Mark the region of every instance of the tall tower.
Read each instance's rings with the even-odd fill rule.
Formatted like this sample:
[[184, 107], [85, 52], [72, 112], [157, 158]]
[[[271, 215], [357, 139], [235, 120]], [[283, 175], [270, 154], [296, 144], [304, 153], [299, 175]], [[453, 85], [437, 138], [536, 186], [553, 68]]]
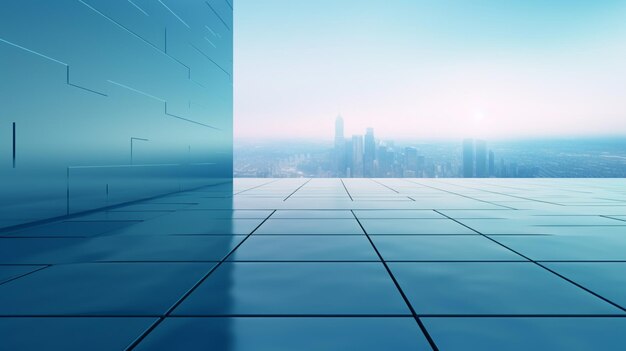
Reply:
[[374, 162], [376, 158], [376, 149], [374, 133], [373, 128], [367, 128], [366, 133], [364, 139], [364, 154], [363, 159], [364, 177], [374, 177]]
[[464, 139], [463, 142], [463, 178], [474, 178], [474, 139]]
[[345, 176], [346, 168], [345, 148], [344, 127], [344, 122], [342, 116], [338, 115], [335, 121], [335, 128], [334, 151], [334, 160], [335, 172], [336, 176], [340, 177]]
[[476, 140], [475, 151], [475, 176], [480, 178], [484, 178], [489, 176], [488, 171], [488, 156], [487, 145], [484, 140]]
[[364, 154], [363, 135], [353, 135], [352, 138], [352, 178], [359, 178], [363, 177], [363, 152]]

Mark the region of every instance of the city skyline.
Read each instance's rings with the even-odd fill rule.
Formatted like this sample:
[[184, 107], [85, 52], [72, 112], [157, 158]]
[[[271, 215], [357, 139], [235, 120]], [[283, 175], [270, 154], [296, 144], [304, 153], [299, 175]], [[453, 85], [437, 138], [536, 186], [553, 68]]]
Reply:
[[325, 138], [326, 127], [338, 112], [345, 117], [347, 135], [362, 133], [368, 125], [386, 138], [408, 138], [455, 139], [469, 137], [485, 139], [572, 136], [626, 135], [626, 108], [624, 104], [626, 73], [626, 50], [622, 43], [626, 40], [626, 4], [622, 1], [553, 1], [548, 4], [540, 1], [393, 1], [380, 6], [379, 2], [359, 0], [303, 2], [281, 0], [239, 1], [235, 19], [238, 29], [235, 33], [235, 138]]
[[378, 137], [374, 128], [369, 127], [360, 133], [351, 135], [345, 132], [347, 126], [342, 116], [337, 116], [333, 125], [327, 125], [327, 137], [323, 140], [266, 140], [262, 141], [244, 140], [235, 143], [234, 154], [234, 177], [285, 177], [406, 178], [515, 178], [558, 177], [577, 178], [600, 177], [626, 177], [626, 140], [622, 138], [580, 139], [541, 139], [510, 141], [499, 141], [469, 138], [446, 141], [413, 140], [405, 141]]
[[[345, 126], [343, 117], [339, 114], [335, 120], [335, 127], [334, 146], [332, 150], [330, 176], [354, 178], [391, 177], [411, 178], [442, 177], [483, 178], [502, 176], [508, 176], [503, 159], [500, 169], [496, 172], [495, 157], [494, 151], [488, 149], [486, 140], [468, 138], [462, 140], [462, 154], [460, 167], [454, 162], [441, 162], [441, 160], [429, 160], [414, 146], [408, 146], [397, 149], [394, 141], [385, 141], [375, 138], [373, 127], [367, 127], [364, 134], [354, 134], [350, 137], [344, 135]], [[515, 170], [511, 175], [517, 176], [519, 171]]]

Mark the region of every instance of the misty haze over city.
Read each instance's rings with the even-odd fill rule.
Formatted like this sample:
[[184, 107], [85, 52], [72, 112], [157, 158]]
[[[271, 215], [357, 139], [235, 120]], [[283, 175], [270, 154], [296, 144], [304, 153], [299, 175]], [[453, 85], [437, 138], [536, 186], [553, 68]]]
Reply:
[[[377, 2], [349, 0], [311, 2], [273, 0], [241, 2], [234, 20], [239, 26], [234, 36], [235, 54], [235, 176], [253, 177], [437, 177], [545, 177], [625, 177], [626, 93], [626, 48], [626, 3], [618, 1], [591, 2], [557, 1], [548, 3], [532, 1], [512, 2], [391, 1], [382, 6]], [[343, 143], [335, 140], [334, 120], [338, 114], [344, 118]], [[465, 148], [466, 167], [472, 166], [463, 171], [463, 139], [474, 139], [474, 144]], [[280, 16], [270, 9], [281, 8]]]

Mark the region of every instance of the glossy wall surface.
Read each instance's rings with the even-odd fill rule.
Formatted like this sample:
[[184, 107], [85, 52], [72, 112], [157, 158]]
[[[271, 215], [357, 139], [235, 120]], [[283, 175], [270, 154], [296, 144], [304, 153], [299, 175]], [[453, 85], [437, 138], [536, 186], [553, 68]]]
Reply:
[[0, 228], [107, 206], [230, 180], [232, 176], [232, 0], [2, 0], [0, 7]]

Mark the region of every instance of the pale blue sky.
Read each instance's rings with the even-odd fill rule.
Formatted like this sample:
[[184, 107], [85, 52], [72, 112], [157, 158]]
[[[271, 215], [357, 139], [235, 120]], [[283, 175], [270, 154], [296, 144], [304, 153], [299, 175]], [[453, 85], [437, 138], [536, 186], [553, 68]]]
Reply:
[[239, 138], [257, 137], [332, 138], [334, 118], [340, 111], [345, 120], [347, 134], [361, 133], [370, 125], [380, 137], [454, 138], [472, 136], [495, 138], [538, 136], [626, 134], [626, 1], [503, 0], [385, 0], [238, 0], [235, 5], [235, 134]]

